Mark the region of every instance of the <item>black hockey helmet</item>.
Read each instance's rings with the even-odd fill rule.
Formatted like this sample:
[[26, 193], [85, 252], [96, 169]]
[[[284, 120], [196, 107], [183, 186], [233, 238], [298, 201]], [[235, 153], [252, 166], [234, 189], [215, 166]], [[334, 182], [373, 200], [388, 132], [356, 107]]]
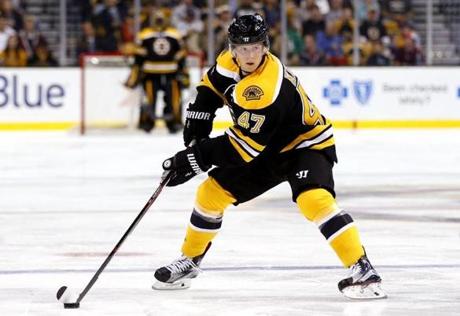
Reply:
[[230, 45], [235, 45], [250, 44], [259, 42], [263, 42], [264, 45], [268, 47], [269, 46], [268, 31], [268, 27], [264, 20], [262, 16], [258, 14], [252, 15], [244, 15], [233, 20], [231, 24], [228, 29], [228, 37]]

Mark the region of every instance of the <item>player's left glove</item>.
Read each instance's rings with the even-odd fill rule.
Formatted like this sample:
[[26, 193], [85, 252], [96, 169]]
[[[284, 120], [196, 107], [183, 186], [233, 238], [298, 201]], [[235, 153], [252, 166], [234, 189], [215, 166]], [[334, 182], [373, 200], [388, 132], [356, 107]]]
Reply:
[[197, 146], [193, 146], [177, 153], [173, 157], [166, 159], [163, 163], [163, 169], [173, 173], [171, 179], [167, 184], [167, 186], [176, 186], [182, 184], [186, 182], [195, 176], [203, 172], [206, 172], [211, 166], [206, 165], [203, 161], [201, 154]]
[[181, 72], [176, 75], [176, 78], [178, 82], [181, 89], [188, 89], [190, 86], [190, 76], [188, 72]]
[[199, 141], [208, 138], [212, 130], [213, 125], [213, 121], [215, 114], [210, 112], [206, 110], [198, 110], [194, 104], [189, 104], [186, 114], [186, 119], [184, 127], [183, 136], [185, 146], [189, 146], [193, 141]]

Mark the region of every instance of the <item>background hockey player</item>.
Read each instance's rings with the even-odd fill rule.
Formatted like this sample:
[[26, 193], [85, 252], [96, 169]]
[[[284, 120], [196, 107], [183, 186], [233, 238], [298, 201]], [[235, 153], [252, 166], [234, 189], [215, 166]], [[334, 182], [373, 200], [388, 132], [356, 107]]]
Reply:
[[142, 83], [145, 95], [147, 99], [147, 104], [141, 106], [139, 128], [149, 132], [155, 127], [157, 97], [160, 90], [164, 91], [164, 101], [163, 118], [170, 133], [175, 133], [182, 129], [182, 118], [181, 89], [189, 86], [189, 77], [185, 62], [186, 60], [186, 52], [184, 48], [182, 37], [177, 30], [169, 26], [165, 15], [160, 11], [156, 11], [153, 15], [152, 27], [145, 28], [138, 35], [138, 40], [139, 44], [136, 49], [135, 58], [135, 63], [132, 68], [131, 72], [126, 84], [129, 87], [134, 88], [138, 83]]
[[[370, 299], [387, 297], [380, 287], [381, 279], [369, 261], [361, 243], [358, 230], [351, 216], [336, 204], [332, 168], [337, 159], [331, 122], [321, 114], [309, 98], [297, 78], [269, 51], [268, 32], [266, 24], [260, 15], [244, 15], [233, 21], [228, 30], [229, 49], [219, 55], [215, 64], [202, 79], [195, 102], [189, 105], [184, 132], [185, 149], [163, 163], [163, 169], [174, 174], [168, 186], [176, 186], [215, 166], [209, 173], [209, 177], [199, 186], [195, 204], [182, 248], [182, 256], [170, 264], [155, 271], [155, 289], [187, 288], [190, 284], [190, 279], [196, 277], [200, 271], [198, 266], [222, 224], [224, 210], [231, 204], [237, 205], [253, 199], [284, 181], [288, 182], [292, 191], [292, 199], [306, 218], [315, 223], [345, 267], [349, 268], [349, 276], [339, 282], [338, 288], [346, 297]], [[209, 138], [216, 109], [227, 104], [232, 115], [234, 124], [221, 136]]]

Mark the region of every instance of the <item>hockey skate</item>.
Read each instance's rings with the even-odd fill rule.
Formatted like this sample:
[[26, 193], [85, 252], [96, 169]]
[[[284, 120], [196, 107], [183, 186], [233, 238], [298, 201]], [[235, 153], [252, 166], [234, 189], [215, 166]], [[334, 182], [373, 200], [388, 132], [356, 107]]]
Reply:
[[202, 270], [198, 267], [211, 244], [210, 242], [202, 255], [192, 258], [182, 256], [171, 263], [156, 270], [154, 276], [156, 280], [152, 287], [154, 290], [171, 290], [188, 289], [191, 284], [191, 279], [197, 277]]
[[344, 296], [351, 299], [359, 299], [363, 300], [374, 299], [381, 299], [387, 297], [386, 293], [381, 289], [381, 279], [380, 277], [371, 264], [365, 254], [359, 259], [357, 263], [350, 267], [349, 276], [338, 283], [338, 287]]

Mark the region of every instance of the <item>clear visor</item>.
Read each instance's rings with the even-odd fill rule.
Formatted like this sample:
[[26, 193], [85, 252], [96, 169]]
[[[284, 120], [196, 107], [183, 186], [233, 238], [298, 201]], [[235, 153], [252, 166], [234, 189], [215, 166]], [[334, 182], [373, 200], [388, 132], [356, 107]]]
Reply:
[[263, 53], [264, 51], [265, 46], [262, 41], [258, 43], [256, 43], [241, 45], [231, 45], [232, 49], [233, 50], [237, 53], [242, 55], [259, 54]]

